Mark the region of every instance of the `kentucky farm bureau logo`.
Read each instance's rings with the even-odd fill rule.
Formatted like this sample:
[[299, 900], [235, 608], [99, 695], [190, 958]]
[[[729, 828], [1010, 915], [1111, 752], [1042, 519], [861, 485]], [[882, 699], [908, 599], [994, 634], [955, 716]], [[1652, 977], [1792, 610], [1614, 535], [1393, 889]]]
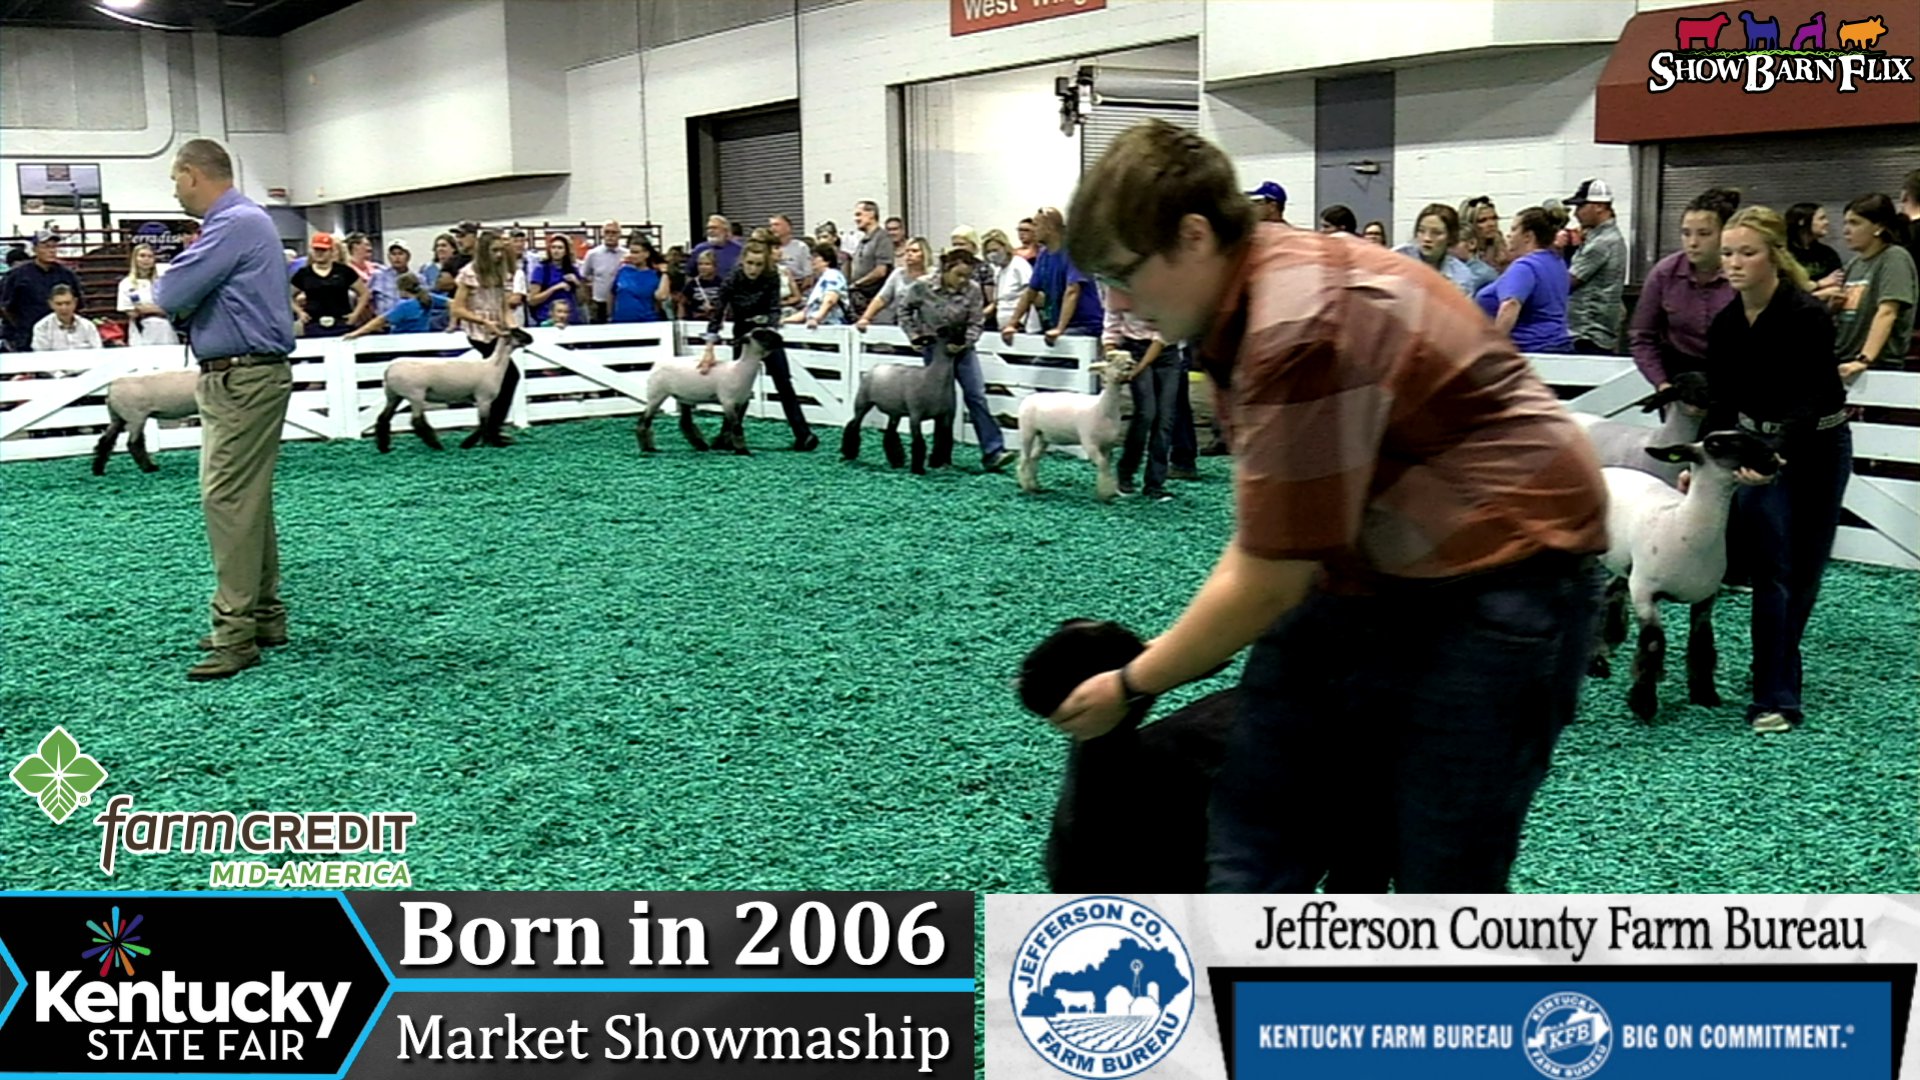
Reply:
[[1861, 83], [1913, 83], [1913, 57], [1894, 57], [1876, 49], [1889, 28], [1884, 16], [1830, 20], [1823, 10], [1785, 33], [1778, 17], [1760, 21], [1744, 10], [1739, 14], [1744, 45], [1736, 48], [1731, 42], [1732, 19], [1724, 10], [1708, 18], [1676, 18], [1676, 49], [1659, 51], [1650, 58], [1649, 92], [1664, 93], [1683, 83], [1739, 83], [1746, 93], [1763, 93], [1782, 83], [1832, 83], [1840, 93], [1856, 93]]
[[1122, 897], [1096, 896], [1073, 901], [1050, 912], [1024, 937], [1015, 961], [1010, 990], [1014, 1014], [1029, 1045], [1055, 1066], [1073, 1076], [1111, 1078], [1128, 1076], [1152, 1066], [1173, 1049], [1190, 1022], [1194, 1004], [1194, 966], [1183, 940], [1164, 919], [1147, 907]]
[[1613, 1028], [1605, 1010], [1593, 999], [1576, 992], [1562, 992], [1550, 995], [1536, 1004], [1525, 1019], [1523, 1047], [1528, 1060], [1538, 1072], [1552, 1080], [1578, 1080], [1596, 1074], [1610, 1057], [1613, 1040]]

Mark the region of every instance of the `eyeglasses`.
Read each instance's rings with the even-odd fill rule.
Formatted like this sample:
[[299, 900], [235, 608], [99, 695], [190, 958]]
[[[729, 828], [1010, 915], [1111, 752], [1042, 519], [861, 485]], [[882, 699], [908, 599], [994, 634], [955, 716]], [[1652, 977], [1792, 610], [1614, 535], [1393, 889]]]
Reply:
[[1095, 272], [1092, 276], [1097, 285], [1110, 289], [1130, 290], [1130, 280], [1153, 255], [1149, 254], [1140, 256], [1113, 274]]

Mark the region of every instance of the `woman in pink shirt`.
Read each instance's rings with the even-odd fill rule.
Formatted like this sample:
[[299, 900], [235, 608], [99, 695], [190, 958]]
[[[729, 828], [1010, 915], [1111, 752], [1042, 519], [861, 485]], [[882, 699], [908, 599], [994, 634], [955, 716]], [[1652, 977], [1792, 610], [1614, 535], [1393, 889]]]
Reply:
[[1721, 233], [1739, 205], [1739, 192], [1714, 188], [1694, 198], [1683, 212], [1681, 230], [1682, 249], [1660, 260], [1648, 276], [1634, 310], [1629, 333], [1630, 349], [1640, 373], [1657, 389], [1666, 389], [1678, 373], [1704, 370], [1707, 329], [1715, 316], [1733, 300], [1734, 291], [1721, 269]]

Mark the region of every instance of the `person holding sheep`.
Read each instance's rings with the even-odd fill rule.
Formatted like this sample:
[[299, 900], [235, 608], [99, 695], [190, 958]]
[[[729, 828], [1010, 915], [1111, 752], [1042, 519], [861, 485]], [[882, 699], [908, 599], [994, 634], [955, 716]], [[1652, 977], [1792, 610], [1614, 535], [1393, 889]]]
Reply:
[[933, 363], [938, 349], [953, 357], [955, 379], [961, 388], [965, 406], [981, 449], [983, 468], [997, 472], [1017, 456], [1006, 448], [1003, 433], [987, 402], [984, 378], [975, 348], [983, 329], [985, 298], [973, 277], [979, 260], [970, 252], [957, 247], [942, 256], [938, 276], [916, 279], [906, 286], [899, 304], [899, 325], [911, 340], [922, 347], [927, 363]]
[[1852, 446], [1845, 387], [1833, 360], [1836, 329], [1825, 305], [1810, 292], [1806, 274], [1788, 251], [1785, 221], [1769, 208], [1754, 205], [1732, 215], [1721, 235], [1721, 265], [1736, 295], [1711, 321], [1706, 332], [1706, 371], [1714, 402], [1704, 429], [1712, 433], [1735, 426], [1771, 441], [1786, 464], [1773, 484], [1741, 487], [1734, 495], [1729, 537], [1751, 577], [1752, 699], [1746, 718], [1755, 733], [1783, 733], [1803, 722], [1803, 672], [1800, 648], [1836, 534], [1840, 508], [1852, 471]]
[[739, 358], [748, 335], [757, 329], [769, 331], [776, 346], [768, 350], [762, 363], [774, 382], [776, 394], [793, 435], [793, 450], [804, 453], [816, 449], [819, 441], [807, 421], [794, 388], [789, 362], [776, 331], [782, 320], [782, 281], [772, 264], [771, 250], [765, 243], [750, 243], [721, 287], [711, 309], [705, 336], [706, 348], [698, 369], [704, 375], [718, 362], [715, 350], [722, 325], [730, 315], [733, 321], [735, 359]]
[[1067, 247], [1122, 311], [1131, 311], [1167, 339], [1199, 341], [1199, 359], [1214, 381], [1237, 461], [1235, 535], [1180, 619], [1127, 665], [1085, 679], [1049, 719], [1075, 738], [1095, 738], [1121, 723], [1133, 706], [1195, 679], [1252, 644], [1241, 685], [1244, 697], [1209, 811], [1209, 889], [1230, 892], [1312, 891], [1330, 865], [1380, 866], [1401, 892], [1504, 892], [1528, 808], [1579, 697], [1601, 584], [1597, 557], [1605, 548], [1605, 488], [1590, 444], [1510, 342], [1452, 285], [1387, 249], [1256, 221], [1226, 154], [1200, 136], [1158, 120], [1126, 131], [1085, 175], [1072, 201]]

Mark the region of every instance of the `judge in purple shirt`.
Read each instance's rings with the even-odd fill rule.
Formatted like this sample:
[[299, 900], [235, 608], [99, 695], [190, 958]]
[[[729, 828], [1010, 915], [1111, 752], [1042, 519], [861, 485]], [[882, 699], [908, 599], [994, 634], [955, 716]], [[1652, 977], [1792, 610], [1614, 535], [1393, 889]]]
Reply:
[[1691, 200], [1683, 213], [1681, 231], [1682, 249], [1658, 261], [1645, 282], [1635, 308], [1629, 332], [1630, 351], [1641, 374], [1657, 389], [1666, 389], [1677, 374], [1705, 370], [1708, 329], [1715, 316], [1732, 302], [1734, 291], [1721, 268], [1722, 229], [1738, 208], [1739, 192], [1713, 188]]
[[288, 615], [279, 595], [279, 565], [273, 505], [273, 478], [291, 386], [288, 358], [295, 342], [284, 255], [274, 227], [264, 210], [233, 188], [232, 162], [226, 150], [212, 140], [194, 139], [181, 147], [171, 168], [177, 199], [187, 214], [204, 219], [199, 239], [179, 255], [156, 286], [155, 303], [136, 309], [135, 316], [163, 313], [186, 316], [201, 374], [195, 391], [203, 429], [199, 486], [217, 583], [212, 605], [212, 632], [199, 643], [208, 655], [186, 672], [191, 681], [224, 679], [259, 663], [261, 647], [286, 644]]

